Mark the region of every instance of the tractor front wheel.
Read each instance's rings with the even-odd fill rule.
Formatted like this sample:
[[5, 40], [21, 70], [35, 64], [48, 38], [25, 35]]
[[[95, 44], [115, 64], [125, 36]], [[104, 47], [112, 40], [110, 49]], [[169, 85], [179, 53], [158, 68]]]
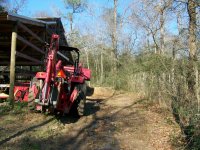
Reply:
[[29, 91], [28, 100], [28, 106], [29, 110], [34, 110], [35, 106], [34, 101], [35, 97], [34, 96], [34, 92], [30, 87]]
[[39, 86], [40, 84], [38, 79], [37, 78], [33, 78], [31, 82], [31, 87], [29, 88], [28, 101], [28, 106], [29, 110], [34, 110], [35, 108], [35, 101], [34, 103], [36, 96], [36, 94], [34, 92], [36, 89], [39, 90]]

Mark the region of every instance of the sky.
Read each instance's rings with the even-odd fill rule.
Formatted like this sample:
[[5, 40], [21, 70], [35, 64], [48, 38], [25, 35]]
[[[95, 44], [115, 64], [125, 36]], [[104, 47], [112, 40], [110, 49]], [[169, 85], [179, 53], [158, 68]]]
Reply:
[[[78, 29], [82, 34], [86, 33], [90, 31], [91, 33], [95, 34], [95, 29], [97, 28], [101, 28], [101, 15], [103, 8], [109, 8], [113, 7], [113, 0], [87, 0], [88, 4], [88, 9], [84, 12], [76, 15], [75, 17], [74, 24], [74, 28]], [[58, 17], [56, 11], [57, 10], [61, 11], [63, 14], [67, 14], [68, 10], [64, 6], [63, 0], [26, 0], [25, 7], [24, 6], [18, 14], [30, 17], [34, 17], [37, 12], [45, 12], [52, 17]], [[118, 3], [119, 3], [118, 12], [122, 15], [130, 2], [133, 2], [133, 0], [119, 0]], [[176, 22], [173, 23], [168, 25], [168, 31], [172, 32], [173, 34], [177, 34], [177, 27]], [[69, 21], [65, 20], [67, 19], [62, 19], [62, 22], [65, 28], [66, 33], [68, 33], [70, 29], [69, 25]], [[132, 26], [128, 25], [128, 27], [123, 29], [128, 35], [133, 28]], [[141, 38], [143, 38], [143, 35], [141, 35]], [[102, 29], [103, 32], [107, 32], [105, 31]], [[130, 13], [130, 10], [129, 12], [126, 13]]]
[[[101, 8], [109, 8], [113, 7], [113, 0], [87, 0], [88, 8], [87, 10], [82, 13], [76, 15], [74, 21], [74, 27], [79, 29], [80, 31], [85, 32], [93, 28], [97, 25], [97, 21], [99, 23], [101, 15], [103, 9]], [[62, 12], [63, 14], [67, 14], [68, 10], [64, 6], [63, 0], [26, 0], [25, 8], [24, 6], [19, 13], [20, 14], [25, 16], [34, 17], [37, 12], [47, 12], [47, 14], [53, 17], [57, 17], [58, 16], [56, 12], [56, 10], [58, 10]], [[124, 10], [127, 6], [132, 0], [119, 0], [118, 3], [119, 3], [118, 8], [119, 13], [124, 11]], [[66, 32], [68, 32], [70, 28], [69, 25], [69, 21], [66, 20], [62, 18], [62, 21], [64, 25]]]
[[[62, 12], [63, 14], [67, 14], [68, 10], [64, 6], [63, 0], [26, 0], [25, 8], [24, 6], [19, 13], [21, 15], [32, 17], [34, 17], [37, 12], [47, 12], [47, 14], [53, 17], [58, 17], [57, 13], [55, 12], [58, 10]], [[112, 0], [87, 0], [89, 7], [90, 8], [86, 11], [77, 15], [76, 16], [74, 22], [75, 27], [78, 28], [85, 26], [91, 25], [96, 19], [95, 17], [99, 17], [97, 16], [100, 15], [102, 8], [107, 7], [112, 7]], [[69, 22], [66, 20], [62, 18], [62, 21], [65, 27], [68, 28], [69, 28]], [[128, 2], [131, 0], [125, 0]], [[123, 9], [119, 8], [119, 11]]]
[[[55, 15], [52, 9], [55, 6], [60, 9], [63, 10], [65, 9], [63, 4], [63, 0], [25, 0], [27, 1], [26, 4], [26, 8], [21, 12], [25, 15], [33, 15], [34, 12], [39, 11], [46, 11], [53, 15]], [[87, 1], [90, 6], [94, 6], [95, 8], [95, 5], [99, 7], [111, 7], [112, 5], [112, 1], [114, 0], [87, 0]], [[123, 5], [123, 4], [125, 5], [131, 1], [132, 0], [124, 0], [126, 1], [121, 1], [120, 5], [124, 6]], [[120, 7], [119, 10], [120, 12]]]
[[55, 6], [59, 8], [64, 9], [62, 0], [26, 0], [26, 2], [25, 7], [27, 7], [23, 9], [22, 13], [27, 16], [33, 16], [35, 12], [42, 11], [48, 12], [48, 14], [53, 15], [55, 15], [52, 9], [53, 9], [54, 5]]
[[[55, 17], [57, 16], [56, 9], [60, 11], [64, 14], [65, 14], [70, 10], [65, 9], [64, 5], [63, 0], [26, 0], [26, 2], [25, 6], [20, 13], [22, 15], [32, 17], [37, 13], [35, 12], [47, 12], [50, 16]], [[75, 23], [78, 28], [83, 27], [83, 26], [92, 24], [93, 21], [96, 21], [101, 13], [102, 8], [111, 8], [113, 4], [113, 0], [87, 0], [87, 1], [89, 5], [89, 10], [87, 10], [87, 12], [76, 15], [75, 22]], [[132, 0], [119, 0], [118, 2], [120, 3], [118, 9], [119, 13], [124, 11], [124, 10]], [[172, 24], [171, 24], [169, 28], [172, 32], [176, 33], [177, 28], [176, 23]], [[65, 26], [69, 26], [69, 24], [66, 20], [62, 20], [64, 25]]]

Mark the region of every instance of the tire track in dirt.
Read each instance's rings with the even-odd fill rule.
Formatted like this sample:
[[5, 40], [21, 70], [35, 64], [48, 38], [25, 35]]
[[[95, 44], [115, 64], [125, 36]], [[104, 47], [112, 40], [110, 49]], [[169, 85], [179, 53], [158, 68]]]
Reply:
[[[2, 126], [1, 127], [8, 130], [12, 128], [12, 124], [20, 124], [21, 128], [17, 128], [18, 131], [12, 131], [8, 134], [11, 136], [20, 131], [27, 128], [32, 130], [26, 130], [22, 133], [8, 140], [4, 143], [0, 145], [0, 149], [19, 149], [43, 149], [41, 150], [57, 149], [64, 150], [62, 149], [91, 150], [116, 150], [120, 149], [131, 150], [149, 150], [162, 149], [164, 150], [173, 149], [170, 139], [172, 133], [179, 132], [178, 126], [175, 123], [170, 113], [164, 113], [157, 112], [152, 108], [146, 107], [145, 100], [139, 95], [131, 93], [119, 93], [112, 96], [112, 93], [106, 97], [106, 92], [104, 96], [98, 95], [91, 97], [87, 100], [87, 109], [86, 116], [79, 119], [68, 116], [58, 116], [42, 125], [37, 127], [40, 123], [49, 120], [52, 116], [44, 116], [44, 114], [27, 114], [20, 118], [23, 119], [12, 120], [12, 122]], [[4, 132], [0, 129], [0, 136]], [[112, 92], [107, 89], [108, 94]], [[171, 120], [170, 124], [166, 121]], [[30, 128], [35, 126], [37, 128]], [[29, 121], [26, 121], [28, 117]]]

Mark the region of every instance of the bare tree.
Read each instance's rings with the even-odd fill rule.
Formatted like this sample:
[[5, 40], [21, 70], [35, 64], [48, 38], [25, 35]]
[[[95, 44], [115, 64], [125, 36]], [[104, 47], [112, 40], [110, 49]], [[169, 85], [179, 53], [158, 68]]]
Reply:
[[164, 42], [165, 28], [166, 16], [165, 16], [167, 12], [171, 6], [172, 4], [172, 0], [160, 0], [158, 3], [158, 8], [157, 10], [159, 14], [160, 20], [159, 18], [160, 24], [159, 23], [160, 29], [160, 51], [159, 51], [161, 55], [164, 51], [164, 47], [165, 43]]
[[7, 0], [6, 5], [6, 11], [14, 13], [19, 13], [23, 8], [24, 10], [24, 6], [26, 5], [27, 0], [11, 0], [9, 3]]
[[[130, 18], [132, 19], [133, 24], [135, 24], [139, 27], [137, 28], [143, 29], [145, 33], [142, 33], [147, 35], [148, 46], [153, 45], [149, 43], [152, 41], [154, 45], [154, 49], [155, 53], [160, 54], [162, 54], [164, 51], [165, 27], [167, 20], [167, 13], [169, 10], [172, 4], [172, 0], [140, 0], [142, 1], [133, 3], [132, 8], [132, 14]], [[150, 49], [152, 48], [147, 48]]]
[[[153, 40], [148, 40], [149, 42], [152, 41], [154, 45], [154, 49], [155, 53], [159, 53], [159, 44], [157, 39], [159, 32], [160, 28], [159, 23], [159, 16], [157, 12], [156, 13], [155, 8], [152, 4], [151, 1], [147, 1], [143, 0], [142, 1], [135, 3], [133, 3], [132, 8], [132, 13], [130, 17], [130, 20], [131, 18], [133, 24], [135, 24], [139, 29], [143, 30], [143, 35], [145, 32], [147, 36]], [[141, 7], [142, 6], [144, 7]]]
[[35, 12], [33, 16], [35, 16], [37, 18], [46, 18], [51, 16], [48, 12], [44, 11], [38, 11], [36, 12]]
[[5, 0], [0, 0], [0, 12], [5, 11]]
[[84, 0], [64, 0], [65, 8], [70, 10], [71, 11], [67, 13], [66, 20], [67, 18], [70, 22], [70, 30], [72, 33], [73, 28], [74, 16], [74, 14], [80, 13], [84, 11], [87, 5], [86, 6], [86, 1]]
[[196, 24], [197, 20], [196, 15], [196, 7], [197, 5], [196, 0], [188, 0], [187, 7], [187, 9], [189, 17], [189, 66], [190, 64], [189, 69], [188, 84], [190, 92], [195, 93], [195, 89], [199, 87], [194, 88], [196, 87], [198, 83], [194, 80], [199, 76], [196, 76], [195, 78], [196, 73], [198, 75], [198, 70], [196, 65], [197, 57], [197, 53], [196, 38], [196, 34], [197, 28]]
[[112, 39], [113, 43], [113, 53], [114, 57], [113, 55], [114, 61], [113, 60], [114, 63], [114, 67], [113, 65], [114, 69], [113, 67], [113, 72], [116, 73], [117, 67], [117, 62], [116, 64], [117, 60], [116, 62], [117, 58], [118, 51], [117, 48], [117, 4], [118, 0], [113, 0], [114, 5], [113, 16], [114, 17], [113, 20], [113, 35]]
[[102, 16], [103, 20], [105, 21], [107, 34], [108, 34], [111, 41], [112, 47], [111, 51], [112, 63], [113, 68], [112, 69], [113, 73], [116, 72], [117, 68], [117, 57], [118, 51], [117, 46], [118, 42], [117, 37], [117, 31], [119, 19], [119, 16], [117, 10], [117, 0], [113, 0], [113, 8], [105, 8]]

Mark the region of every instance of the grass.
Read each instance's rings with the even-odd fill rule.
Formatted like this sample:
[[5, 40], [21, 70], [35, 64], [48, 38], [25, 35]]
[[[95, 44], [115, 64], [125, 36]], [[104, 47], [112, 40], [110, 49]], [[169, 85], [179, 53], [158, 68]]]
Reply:
[[11, 109], [11, 108], [8, 104], [4, 104], [0, 106], [0, 115], [2, 115], [10, 111]]
[[179, 134], [178, 135], [175, 131], [174, 133], [171, 133], [170, 136], [170, 141], [173, 147], [177, 149], [177, 150], [181, 150], [185, 148], [184, 147], [185, 143], [184, 138], [181, 133]]
[[22, 145], [21, 149], [24, 150], [40, 150], [41, 148], [40, 144], [36, 142], [32, 142], [34, 141], [30, 140], [30, 137], [25, 137], [22, 141], [21, 147]]
[[14, 114], [23, 112], [27, 109], [22, 109], [25, 108], [27, 107], [27, 102], [17, 102], [14, 104], [14, 108], [13, 109], [11, 105], [9, 105], [9, 102], [4, 101], [0, 101], [0, 115], [3, 115], [9, 113], [16, 113]]

